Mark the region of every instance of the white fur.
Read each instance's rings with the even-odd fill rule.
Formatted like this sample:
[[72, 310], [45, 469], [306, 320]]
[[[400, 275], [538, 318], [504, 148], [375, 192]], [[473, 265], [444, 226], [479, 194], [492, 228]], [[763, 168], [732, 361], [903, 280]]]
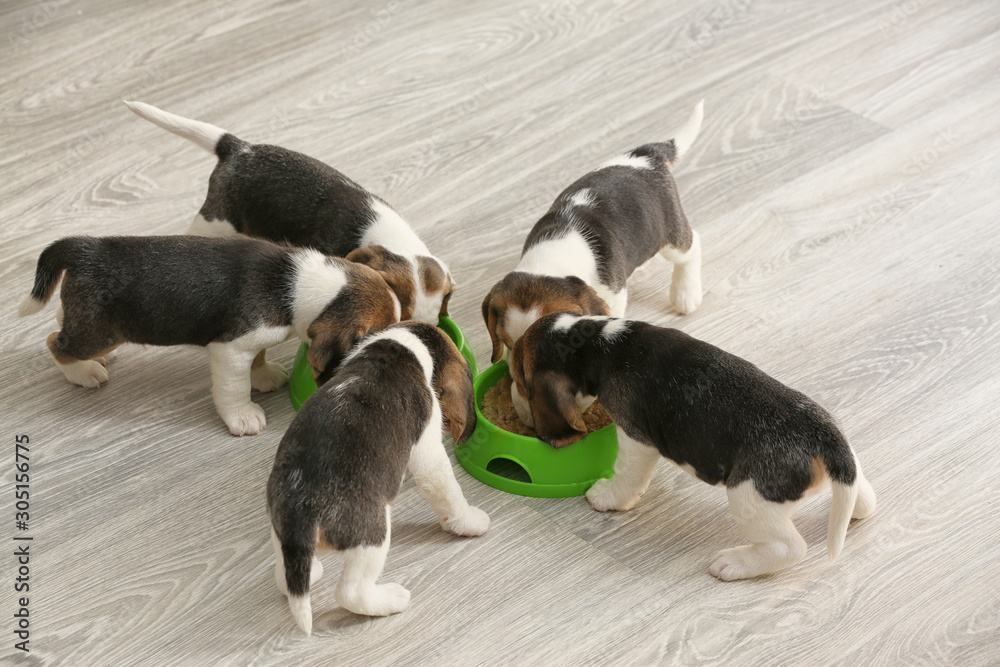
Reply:
[[511, 396], [515, 411], [520, 421], [526, 426], [530, 428], [534, 428], [533, 417], [531, 413], [529, 401], [521, 395], [517, 387], [517, 384], [512, 382], [511, 387]]
[[598, 480], [588, 491], [586, 496], [591, 505], [598, 511], [618, 510], [622, 511], [632, 509], [649, 486], [657, 463], [661, 457], [657, 449], [636, 441], [627, 435], [620, 427], [616, 427], [619, 451], [615, 462], [613, 478]]
[[211, 362], [213, 400], [220, 416], [233, 434], [238, 436], [259, 434], [266, 427], [266, 417], [263, 409], [249, 399], [252, 386], [252, 362], [260, 351], [287, 340], [293, 334], [292, 327], [261, 327], [232, 341], [211, 343], [207, 346]]
[[251, 369], [251, 385], [254, 390], [264, 393], [271, 392], [285, 385], [289, 376], [288, 372], [281, 364], [270, 361], [266, 361], [263, 365]]
[[29, 293], [22, 301], [19, 306], [18, 311], [19, 318], [34, 314], [41, 311], [45, 307], [46, 303], [45, 301], [37, 301]]
[[296, 267], [293, 291], [293, 328], [302, 341], [310, 341], [307, 332], [309, 326], [337, 296], [347, 283], [347, 278], [343, 269], [321, 253], [312, 249], [303, 249], [293, 254], [292, 259]]
[[511, 339], [516, 342], [525, 332], [540, 316], [540, 308], [536, 306], [526, 312], [518, 308], [514, 307], [507, 310], [504, 322], [504, 329]]
[[380, 245], [392, 252], [408, 258], [418, 255], [431, 255], [427, 247], [416, 234], [410, 225], [392, 208], [382, 201], [373, 197], [369, 202], [374, 214], [374, 222], [367, 228], [359, 246], [364, 247], [371, 245]]
[[702, 302], [701, 265], [701, 248], [700, 235], [692, 229], [693, 238], [691, 247], [685, 252], [669, 246], [665, 246], [658, 251], [663, 257], [674, 264], [670, 290], [671, 303], [680, 314], [689, 314], [698, 308]]
[[584, 188], [570, 195], [568, 201], [568, 205], [572, 207], [591, 207], [595, 205], [597, 200], [589, 188]]
[[218, 220], [208, 221], [199, 213], [197, 214], [185, 234], [189, 235], [211, 237], [231, 237], [238, 236], [238, 232], [230, 222], [223, 220]]
[[216, 126], [203, 122], [185, 118], [162, 110], [142, 102], [124, 101], [127, 107], [139, 116], [173, 133], [188, 139], [209, 152], [214, 152], [219, 139], [227, 132]]
[[[411, 262], [413, 279], [416, 287], [415, 301], [411, 315], [411, 320], [436, 325], [438, 320], [444, 293], [427, 294], [419, 275], [419, 265], [412, 256], [409, 260]], [[445, 274], [449, 273], [441, 262], [432, 256], [427, 256], [432, 260], [437, 262], [444, 270]]]
[[409, 605], [410, 592], [399, 584], [389, 583], [379, 585], [375, 583], [384, 566], [389, 546], [391, 534], [391, 508], [386, 504], [386, 532], [384, 541], [379, 546], [362, 546], [343, 550], [343, 569], [335, 593], [338, 603], [345, 608], [357, 614], [372, 616], [385, 616], [401, 612]]
[[606, 319], [606, 323], [601, 333], [602, 338], [610, 342], [617, 340], [617, 338], [628, 331], [628, 320], [604, 318]]
[[96, 360], [85, 360], [64, 364], [56, 361], [57, 367], [61, 370], [68, 381], [74, 384], [88, 388], [97, 388], [102, 384], [107, 382], [109, 378], [108, 372], [104, 366]]
[[623, 154], [608, 160], [600, 165], [597, 169], [598, 170], [616, 166], [622, 166], [637, 169], [644, 169], [648, 170], [653, 168], [653, 164], [648, 156], [633, 156], [629, 154]]
[[676, 155], [675, 162], [685, 155], [693, 144], [699, 133], [703, 119], [704, 105], [704, 100], [701, 100], [693, 109], [688, 119], [682, 128], [675, 133], [673, 138]]

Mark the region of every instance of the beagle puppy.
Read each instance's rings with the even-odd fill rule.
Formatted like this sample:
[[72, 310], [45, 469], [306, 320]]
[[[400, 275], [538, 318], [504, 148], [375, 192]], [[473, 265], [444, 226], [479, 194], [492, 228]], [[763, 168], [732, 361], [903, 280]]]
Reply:
[[754, 577], [787, 568], [804, 558], [808, 547], [790, 520], [799, 500], [832, 485], [832, 503], [826, 547], [832, 560], [841, 552], [850, 519], [870, 517], [876, 507], [875, 493], [863, 474], [857, 458], [830, 414], [809, 398], [777, 381], [749, 362], [675, 329], [658, 327], [644, 322], [559, 313], [540, 318], [518, 341], [511, 356], [514, 402], [520, 418], [533, 426], [540, 438], [559, 448], [580, 438], [586, 433], [579, 406], [587, 399], [597, 398], [616, 423], [619, 449], [612, 478], [596, 481], [586, 496], [597, 511], [632, 509], [649, 485], [658, 459], [664, 456], [693, 476], [710, 484], [726, 487], [731, 510], [741, 533], [752, 544], [718, 552], [709, 568], [711, 574], [726, 581]]
[[128, 108], [141, 117], [214, 153], [219, 161], [211, 174], [206, 199], [187, 233], [206, 236], [231, 236], [237, 233], [303, 247], [312, 247], [326, 254], [365, 264], [380, 272], [401, 303], [402, 318], [437, 324], [439, 314], [447, 315], [448, 300], [456, 286], [446, 265], [432, 254], [404, 219], [388, 204], [325, 163], [297, 152], [271, 145], [248, 143], [215, 126], [169, 113], [144, 103], [125, 101]]
[[67, 237], [50, 244], [39, 256], [33, 289], [19, 307], [21, 317], [40, 311], [49, 300], [62, 276], [61, 305], [57, 317], [61, 330], [48, 336], [47, 345], [58, 367], [70, 382], [94, 389], [109, 379], [105, 364], [117, 346], [128, 342], [149, 345], [199, 345], [210, 351], [214, 402], [219, 414], [234, 435], [257, 435], [266, 425], [264, 410], [250, 400], [251, 388], [269, 392], [285, 384], [288, 375], [281, 365], [264, 360], [264, 350], [295, 335], [310, 344], [308, 360], [319, 383], [324, 382], [351, 348], [370, 332], [381, 330], [399, 320], [400, 304], [378, 273], [368, 267], [322, 254], [315, 250], [281, 246], [253, 238], [159, 237]]
[[308, 635], [312, 625], [310, 587], [322, 575], [322, 565], [315, 554], [337, 549], [343, 556], [343, 568], [335, 593], [338, 603], [358, 615], [383, 616], [403, 611], [409, 603], [410, 591], [395, 583], [375, 584], [384, 566], [390, 540], [390, 508], [408, 468], [445, 530], [461, 536], [479, 536], [489, 529], [489, 516], [466, 502], [441, 441], [442, 428], [448, 428], [456, 444], [467, 442], [476, 425], [472, 379], [468, 366], [451, 340], [437, 328], [424, 323], [404, 322], [365, 339], [344, 361], [334, 377], [305, 402], [281, 441], [267, 487], [267, 503], [272, 525], [271, 539], [276, 555], [275, 578], [299, 627]]
[[566, 188], [530, 232], [523, 247], [521, 259], [515, 270], [495, 284], [482, 303], [482, 313], [492, 340], [492, 360], [495, 364], [535, 320], [551, 312], [574, 311], [579, 313], [624, 316], [627, 298], [626, 284], [633, 271], [658, 253], [674, 264], [670, 293], [673, 306], [681, 314], [691, 313], [701, 304], [701, 248], [698, 234], [690, 228], [681, 206], [674, 179], [669, 169], [689, 150], [698, 134], [703, 116], [703, 102], [698, 103], [683, 128], [669, 142], [646, 144], [610, 160]]

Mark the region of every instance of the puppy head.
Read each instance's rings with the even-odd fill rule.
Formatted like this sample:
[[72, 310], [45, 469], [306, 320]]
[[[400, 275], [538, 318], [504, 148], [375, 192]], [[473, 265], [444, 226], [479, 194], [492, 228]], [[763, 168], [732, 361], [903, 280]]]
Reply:
[[413, 265], [410, 260], [403, 256], [392, 252], [380, 245], [371, 245], [354, 250], [345, 257], [348, 261], [367, 266], [377, 272], [395, 294], [400, 304], [400, 320], [408, 320], [413, 318], [413, 314], [417, 301], [418, 289], [414, 278], [415, 274]]
[[470, 438], [475, 428], [477, 420], [474, 403], [473, 381], [468, 364], [451, 339], [437, 327], [422, 323], [413, 322], [400, 325], [405, 326], [425, 344], [434, 363], [432, 382], [441, 407], [444, 428], [449, 430], [456, 445], [462, 445]]
[[310, 346], [307, 358], [319, 386], [325, 383], [334, 373], [345, 356], [368, 334], [382, 330], [398, 321], [395, 296], [380, 274], [364, 265], [345, 262], [344, 267], [347, 278], [347, 284], [308, 327], [307, 332]]
[[482, 311], [492, 342], [492, 360], [494, 364], [502, 358], [504, 346], [512, 350], [525, 331], [538, 319], [551, 313], [567, 311], [582, 315], [609, 315], [609, 310], [606, 302], [597, 295], [596, 291], [577, 276], [560, 277], [536, 275], [522, 272], [512, 272], [495, 284], [483, 302]]
[[438, 259], [434, 257], [421, 255], [416, 257], [419, 286], [413, 316], [414, 320], [431, 324], [436, 324], [440, 315], [448, 315], [448, 303], [456, 287], [455, 283], [446, 266]]
[[516, 343], [512, 351], [509, 368], [512, 379], [512, 398], [520, 420], [535, 429], [537, 437], [556, 447], [566, 446], [588, 434], [582, 414], [594, 400], [587, 388], [586, 378], [588, 370], [583, 355], [567, 354], [566, 350], [573, 349], [574, 334], [573, 325], [580, 320], [571, 313], [556, 313], [545, 317], [534, 323]]

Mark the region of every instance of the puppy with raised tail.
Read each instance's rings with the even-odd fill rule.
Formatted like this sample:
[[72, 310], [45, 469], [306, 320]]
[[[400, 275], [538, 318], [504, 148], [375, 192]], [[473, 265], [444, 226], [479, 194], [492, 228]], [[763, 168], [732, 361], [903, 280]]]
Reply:
[[447, 315], [448, 300], [456, 286], [446, 265], [432, 254], [406, 221], [387, 203], [323, 162], [283, 147], [245, 142], [217, 126], [165, 112], [145, 103], [126, 101], [128, 108], [141, 117], [200, 146], [218, 157], [218, 163], [211, 174], [206, 199], [187, 233], [208, 236], [230, 236], [240, 234], [316, 249], [324, 253], [363, 263], [380, 272], [401, 301], [402, 318], [437, 324], [439, 314]]
[[61, 330], [48, 336], [47, 345], [59, 369], [70, 382], [94, 389], [109, 379], [104, 363], [117, 346], [127, 342], [158, 346], [193, 345], [206, 347], [210, 353], [214, 403], [219, 414], [234, 435], [255, 435], [266, 427], [264, 410], [250, 400], [251, 388], [267, 392], [284, 385], [288, 375], [279, 364], [264, 361], [264, 350], [296, 334], [310, 345], [308, 360], [319, 383], [326, 380], [350, 349], [366, 335], [399, 321], [400, 307], [397, 299], [378, 273], [368, 267], [306, 249], [283, 247], [265, 241], [242, 238], [225, 239], [184, 236], [162, 237], [67, 237], [50, 244], [39, 256], [33, 289], [19, 307], [20, 316], [36, 313], [50, 300], [62, 276], [61, 305], [57, 317]]
[[471, 372], [453, 343], [438, 328], [422, 323], [404, 322], [368, 338], [346, 358], [334, 377], [306, 401], [281, 441], [266, 491], [276, 558], [275, 577], [299, 626], [310, 635], [312, 623], [310, 587], [322, 575], [322, 565], [314, 554], [336, 549], [343, 554], [343, 569], [336, 590], [336, 600], [346, 609], [361, 615], [384, 616], [404, 611], [411, 594], [397, 583], [375, 584], [385, 562], [390, 540], [390, 505], [400, 489], [404, 472], [409, 469], [421, 493], [435, 511], [443, 528], [459, 536], [483, 535], [489, 527], [488, 515], [466, 502], [441, 441], [442, 429], [448, 428], [456, 444], [464, 444], [472, 434], [476, 423]]
[[659, 458], [666, 457], [693, 476], [712, 485], [725, 486], [733, 516], [748, 545], [719, 551], [709, 567], [711, 574], [725, 581], [755, 577], [787, 568], [805, 557], [807, 546], [790, 519], [800, 500], [832, 485], [832, 503], [826, 547], [831, 560], [841, 553], [850, 519], [869, 517], [877, 501], [856, 457], [831, 415], [808, 397], [778, 382], [749, 362], [674, 329], [662, 328], [644, 322], [558, 313], [541, 318], [518, 341], [511, 356], [514, 403], [520, 418], [535, 428], [538, 437], [557, 447], [572, 443], [587, 433], [579, 406], [596, 397], [616, 423], [619, 449], [612, 478], [597, 481], [586, 494], [589, 501], [599, 511], [632, 509], [649, 485]]
[[685, 217], [670, 169], [689, 149], [698, 135], [703, 117], [703, 102], [698, 103], [683, 128], [668, 142], [647, 144], [610, 160], [566, 188], [528, 234], [518, 267], [493, 286], [482, 305], [482, 313], [492, 340], [492, 359], [495, 364], [535, 320], [551, 312], [574, 311], [583, 314], [624, 316], [627, 298], [626, 284], [633, 271], [658, 253], [674, 264], [670, 293], [673, 306], [681, 314], [691, 313], [702, 303], [700, 239]]

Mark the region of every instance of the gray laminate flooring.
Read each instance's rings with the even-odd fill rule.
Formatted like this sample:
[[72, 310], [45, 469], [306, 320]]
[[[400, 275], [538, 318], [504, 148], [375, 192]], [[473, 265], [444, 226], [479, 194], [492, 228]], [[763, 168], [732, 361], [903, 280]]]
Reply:
[[[0, 3], [0, 343], [0, 405], [4, 420], [0, 577], [0, 663], [39, 665], [578, 665], [582, 664], [981, 665], [1000, 663], [1000, 467], [997, 401], [1000, 381], [1000, 7], [995, 0], [844, 0], [839, 2], [731, 0], [392, 1], [388, 2], [39, 0]], [[772, 577], [722, 584], [706, 572], [715, 551], [742, 543], [721, 490], [700, 484], [664, 461], [637, 509], [623, 514], [597, 514], [581, 499], [526, 499], [487, 488], [455, 468], [467, 496], [492, 516], [492, 530], [478, 540], [447, 536], [408, 479], [395, 505], [392, 546], [383, 578], [411, 589], [411, 609], [385, 620], [354, 617], [333, 600], [337, 556], [326, 559], [328, 574], [314, 589], [315, 635], [301, 637], [274, 582], [263, 491], [277, 443], [294, 415], [285, 390], [254, 397], [268, 411], [268, 429], [258, 437], [232, 438], [212, 407], [207, 354], [195, 348], [123, 348], [101, 390], [68, 385], [44, 349], [56, 306], [25, 320], [15, 317], [42, 247], [65, 234], [172, 234], [184, 231], [201, 203], [214, 158], [130, 114], [120, 100], [134, 98], [224, 127], [249, 140], [282, 144], [327, 161], [394, 204], [452, 269], [461, 287], [451, 307], [485, 367], [489, 348], [479, 304], [491, 284], [515, 265], [525, 233], [563, 187], [604, 160], [644, 142], [667, 139], [701, 97], [707, 100], [703, 132], [675, 173], [687, 215], [703, 238], [705, 301], [698, 313], [678, 318], [668, 307], [669, 266], [657, 258], [630, 282], [629, 316], [677, 327], [742, 356], [835, 412], [880, 497], [878, 514], [851, 527], [842, 558], [830, 564], [824, 550], [829, 494], [803, 505], [796, 522], [811, 548], [803, 563]], [[15, 650], [14, 536], [31, 535], [30, 655]], [[14, 528], [14, 451], [16, 434], [30, 435], [30, 531]], [[289, 364], [296, 346], [288, 342], [270, 355]]]

